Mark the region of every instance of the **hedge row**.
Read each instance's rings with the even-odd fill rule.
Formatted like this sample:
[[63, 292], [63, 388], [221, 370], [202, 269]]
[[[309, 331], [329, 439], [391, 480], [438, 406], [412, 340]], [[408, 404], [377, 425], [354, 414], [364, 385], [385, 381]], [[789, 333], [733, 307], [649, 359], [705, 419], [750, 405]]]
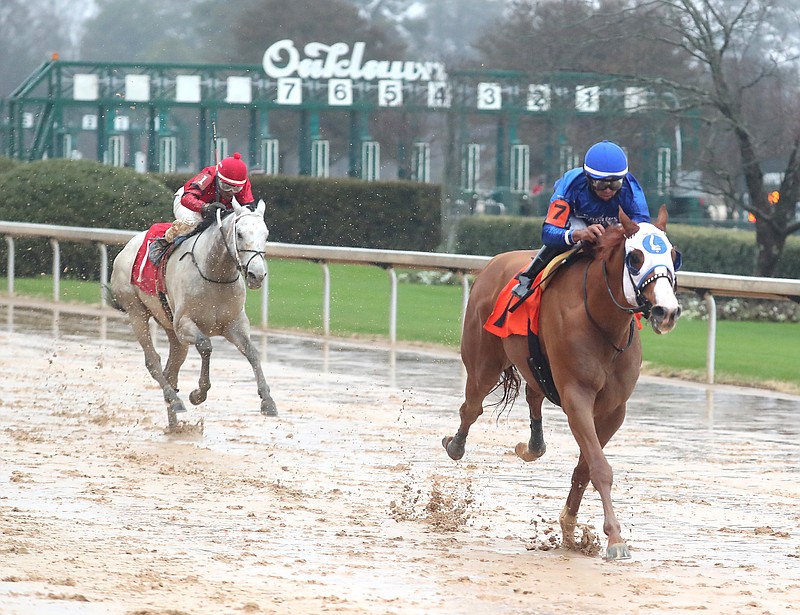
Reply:
[[[755, 270], [757, 247], [754, 232], [744, 230], [701, 227], [679, 224], [668, 224], [667, 233], [672, 243], [683, 253], [683, 269], [688, 271], [753, 276]], [[458, 227], [455, 250], [462, 254], [491, 255], [511, 250], [539, 248], [541, 244], [542, 219], [501, 216], [465, 217]], [[800, 271], [800, 237], [793, 236], [788, 238], [776, 271], [776, 277], [797, 278]]]
[[[272, 241], [292, 243], [435, 252], [440, 243], [440, 186], [403, 182], [365, 182], [357, 180], [255, 175], [251, 179], [254, 195], [267, 203], [266, 219]], [[154, 222], [172, 219], [172, 194], [190, 177], [185, 174], [147, 175], [90, 161], [50, 160], [24, 163], [0, 157], [0, 220], [135, 230], [146, 228]], [[671, 241], [683, 252], [685, 270], [753, 276], [757, 249], [754, 232], [673, 224], [667, 228]], [[486, 216], [463, 218], [457, 230], [456, 252], [464, 254], [493, 255], [507, 250], [539, 248], [542, 222], [540, 218]], [[50, 274], [53, 254], [47, 239], [17, 239], [17, 275]], [[62, 248], [64, 275], [90, 279], [99, 278], [99, 252], [95, 246], [83, 244], [65, 244]], [[800, 237], [789, 237], [775, 275], [795, 279], [800, 271]], [[5, 274], [5, 244], [0, 245], [0, 273]]]
[[[323, 179], [303, 177], [254, 175], [250, 178], [255, 198], [266, 202], [266, 219], [270, 232], [270, 240], [275, 242], [385, 249], [435, 251], [440, 242], [440, 187], [436, 185], [397, 181], [385, 182], [368, 182], [352, 179]], [[184, 175], [159, 175], [160, 179], [173, 191], [181, 186], [191, 177]]]
[[[266, 220], [272, 241], [291, 243], [428, 251], [435, 251], [440, 242], [440, 190], [438, 186], [406, 182], [366, 182], [348, 179], [324, 179], [254, 175], [251, 179], [255, 198], [264, 198], [267, 205]], [[95, 162], [58, 159], [26, 163], [0, 158], [0, 220], [71, 226], [137, 230], [148, 228], [153, 222], [172, 220], [172, 194], [192, 175], [182, 174], [140, 174], [130, 169], [112, 167]], [[52, 265], [52, 251], [46, 239], [17, 239], [16, 244], [16, 273], [21, 276], [50, 274]], [[61, 256], [65, 276], [92, 279], [99, 279], [100, 258], [97, 246], [70, 243], [62, 245]], [[0, 271], [5, 274], [6, 248], [3, 244]]]
[[[109, 167], [92, 161], [69, 161], [62, 158], [16, 165], [0, 174], [0, 194], [5, 195], [0, 204], [0, 220], [69, 226], [134, 230], [147, 228], [171, 199], [171, 193], [161, 180], [139, 174], [130, 169]], [[15, 275], [26, 277], [51, 273], [53, 260], [52, 251], [47, 238], [15, 239]], [[97, 247], [88, 243], [64, 242], [60, 247], [64, 276], [85, 279], [99, 279], [100, 265], [100, 253]], [[0, 271], [6, 275], [6, 246], [2, 246], [3, 257]]]

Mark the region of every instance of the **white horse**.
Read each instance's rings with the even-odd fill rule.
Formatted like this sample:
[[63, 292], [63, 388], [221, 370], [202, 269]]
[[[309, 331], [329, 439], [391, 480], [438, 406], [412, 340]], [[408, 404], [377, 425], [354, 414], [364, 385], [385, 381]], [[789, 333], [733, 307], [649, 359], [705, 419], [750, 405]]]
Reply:
[[[169, 428], [177, 427], [177, 413], [186, 411], [177, 393], [178, 374], [191, 344], [195, 346], [202, 360], [198, 388], [191, 392], [189, 399], [194, 406], [205, 401], [210, 387], [209, 366], [212, 349], [210, 336], [223, 336], [233, 344], [248, 360], [254, 372], [261, 400], [261, 413], [270, 417], [278, 414], [263, 373], [258, 353], [250, 339], [250, 324], [244, 309], [246, 288], [260, 289], [266, 274], [264, 258], [268, 232], [264, 219], [265, 203], [261, 199], [254, 211], [233, 202], [234, 212], [222, 218], [218, 210], [216, 220], [202, 232], [185, 240], [173, 251], [165, 266], [166, 306], [159, 296], [146, 293], [132, 283], [132, 271], [137, 253], [145, 240], [146, 230], [131, 239], [115, 259], [110, 283], [111, 301], [116, 308], [127, 313], [135, 334], [144, 351], [146, 368], [161, 387], [168, 407]], [[149, 324], [151, 316], [164, 329], [169, 341], [169, 355], [166, 365], [162, 370], [161, 359], [153, 344]]]

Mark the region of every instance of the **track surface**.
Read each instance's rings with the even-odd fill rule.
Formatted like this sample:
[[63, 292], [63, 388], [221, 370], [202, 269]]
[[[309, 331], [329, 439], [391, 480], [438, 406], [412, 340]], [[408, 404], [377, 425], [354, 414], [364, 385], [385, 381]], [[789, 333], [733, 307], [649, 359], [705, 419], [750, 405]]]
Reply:
[[[165, 434], [166, 414], [160, 392], [145, 371], [141, 352], [124, 327], [88, 319], [71, 320], [15, 311], [0, 339], [0, 615], [56, 614], [427, 613], [702, 613], [789, 614], [800, 598], [800, 398], [721, 387], [707, 388], [644, 377], [629, 405], [628, 420], [606, 449], [615, 472], [614, 499], [634, 558], [627, 563], [605, 563], [601, 557], [559, 550], [557, 522], [578, 450], [559, 408], [545, 407], [546, 456], [526, 465], [513, 455], [514, 444], [527, 438], [527, 415], [521, 403], [504, 417], [486, 415], [473, 427], [464, 461], [451, 462], [439, 444], [456, 430], [462, 376], [456, 355], [272, 335], [261, 340], [266, 374], [281, 414], [277, 419], [262, 418], [249, 365], [223, 339], [216, 342], [209, 401], [183, 416], [189, 426], [183, 434]], [[599, 497], [589, 488], [580, 515], [590, 552], [603, 523]], [[185, 400], [195, 381], [198, 363], [192, 350], [180, 383]]]

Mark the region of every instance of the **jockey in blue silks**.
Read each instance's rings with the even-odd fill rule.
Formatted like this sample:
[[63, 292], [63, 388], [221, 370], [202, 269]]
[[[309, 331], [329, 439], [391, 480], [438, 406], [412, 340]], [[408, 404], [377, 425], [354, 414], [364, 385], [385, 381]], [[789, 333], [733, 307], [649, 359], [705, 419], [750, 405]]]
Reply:
[[629, 173], [627, 157], [621, 147], [609, 141], [602, 141], [591, 146], [585, 155], [583, 167], [573, 169], [564, 174], [556, 183], [542, 231], [543, 247], [539, 249], [530, 266], [516, 277], [519, 282], [512, 292], [523, 299], [530, 294], [533, 281], [552, 258], [580, 242], [595, 243], [602, 235], [606, 227], [619, 222], [619, 207], [636, 223], [650, 221], [649, 210], [643, 190], [633, 175]]

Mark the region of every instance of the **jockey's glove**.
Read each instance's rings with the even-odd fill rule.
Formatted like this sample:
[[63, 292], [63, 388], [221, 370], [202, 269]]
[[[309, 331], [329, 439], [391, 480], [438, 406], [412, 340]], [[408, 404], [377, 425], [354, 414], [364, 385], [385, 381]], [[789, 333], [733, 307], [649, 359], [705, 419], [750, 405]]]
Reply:
[[218, 202], [213, 202], [202, 204], [200, 212], [202, 217], [206, 219], [216, 217], [216, 210], [224, 211], [225, 207], [222, 203]]

